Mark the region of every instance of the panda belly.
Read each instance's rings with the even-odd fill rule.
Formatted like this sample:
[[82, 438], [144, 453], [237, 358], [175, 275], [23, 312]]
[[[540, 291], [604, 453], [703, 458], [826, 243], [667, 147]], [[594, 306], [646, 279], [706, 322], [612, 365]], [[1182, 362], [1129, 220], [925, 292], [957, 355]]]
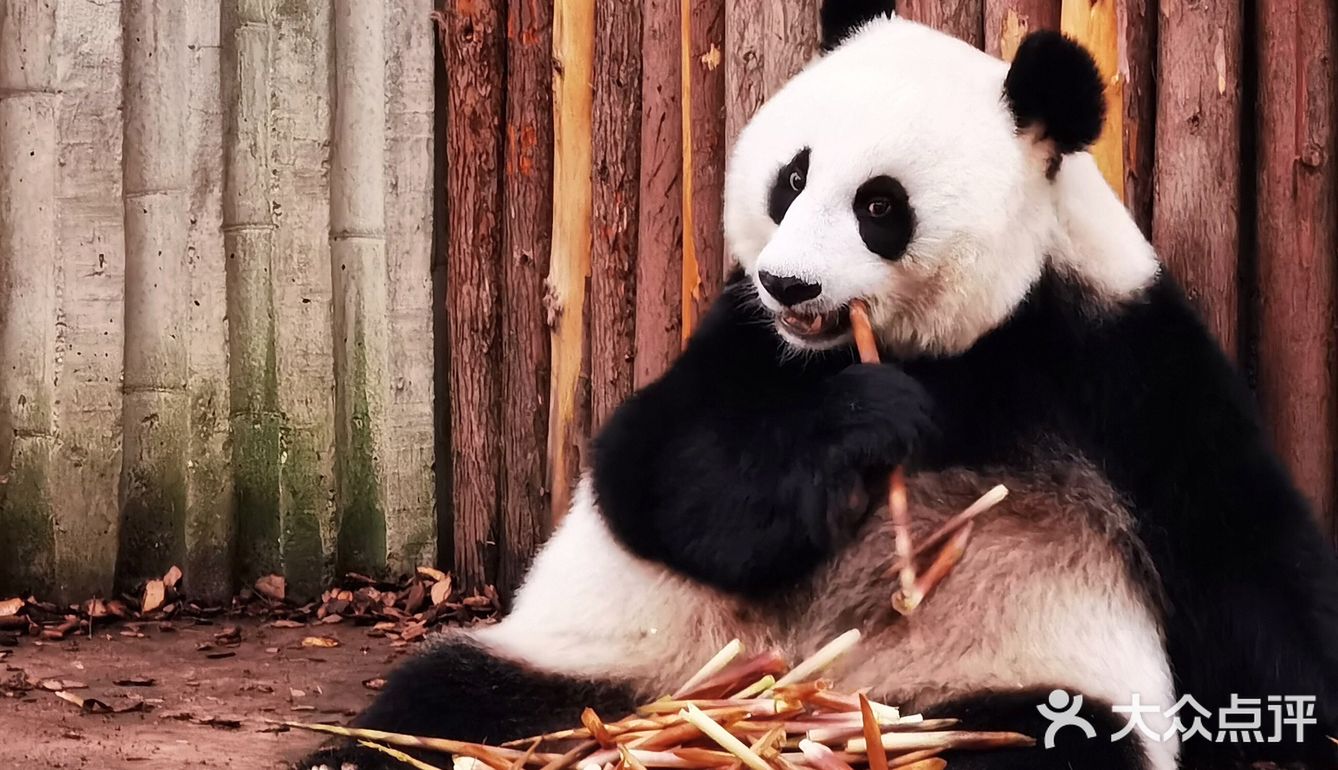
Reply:
[[840, 675], [845, 685], [870, 688], [899, 701], [924, 704], [981, 689], [1008, 689], [1040, 684], [1076, 689], [1115, 703], [1128, 703], [1132, 691], [1170, 706], [1171, 681], [1154, 597], [1131, 577], [1130, 559], [1139, 565], [1144, 559], [1125, 508], [1096, 472], [1077, 461], [1049, 461], [1024, 473], [957, 470], [913, 476], [908, 485], [914, 536], [922, 539], [996, 483], [1007, 485], [1011, 495], [978, 520], [965, 557], [913, 615], [904, 618], [891, 611], [893, 532], [886, 515], [875, 517], [870, 530], [833, 562], [792, 609], [791, 632], [783, 637], [790, 649], [807, 650], [851, 626], [864, 632], [863, 652]]
[[[1082, 461], [1050, 458], [1025, 471], [952, 471], [914, 475], [908, 482], [914, 536], [923, 538], [993, 485], [1001, 482], [1011, 490], [1008, 499], [978, 519], [965, 557], [912, 616], [900, 617], [889, 607], [896, 580], [889, 575], [895, 549], [890, 521], [883, 515], [815, 580], [809, 592], [792, 605], [779, 643], [803, 655], [846, 628], [860, 628], [864, 635], [860, 648], [831, 673], [846, 688], [865, 688], [909, 709], [955, 716], [987, 692], [991, 699], [1016, 695], [1026, 718], [1014, 725], [992, 725], [1040, 735], [1047, 725], [1035, 709], [1054, 688], [1113, 705], [1129, 705], [1136, 693], [1143, 703], [1169, 708], [1177, 699], [1160, 626], [1158, 594], [1134, 574], [1152, 575], [1127, 511], [1102, 477]], [[1137, 731], [1121, 740], [1140, 748], [1150, 769], [1174, 769], [1179, 746], [1170, 721], [1159, 713], [1142, 717], [1149, 729], [1172, 737], [1159, 741], [1144, 740]], [[1115, 718], [1121, 730], [1128, 719]]]

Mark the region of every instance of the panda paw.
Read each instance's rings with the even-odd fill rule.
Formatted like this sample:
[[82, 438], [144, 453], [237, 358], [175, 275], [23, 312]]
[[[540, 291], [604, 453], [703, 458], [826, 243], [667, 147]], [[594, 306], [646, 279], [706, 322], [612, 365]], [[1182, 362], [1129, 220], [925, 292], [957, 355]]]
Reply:
[[933, 433], [932, 402], [927, 392], [919, 382], [893, 364], [854, 365], [833, 376], [829, 382], [823, 417], [819, 425], [821, 443], [833, 448], [832, 456], [840, 471], [863, 471], [879, 466], [890, 468], [905, 461], [910, 452]]
[[307, 757], [293, 766], [293, 770], [401, 770], [407, 766], [383, 752], [359, 746], [341, 746], [322, 750]]

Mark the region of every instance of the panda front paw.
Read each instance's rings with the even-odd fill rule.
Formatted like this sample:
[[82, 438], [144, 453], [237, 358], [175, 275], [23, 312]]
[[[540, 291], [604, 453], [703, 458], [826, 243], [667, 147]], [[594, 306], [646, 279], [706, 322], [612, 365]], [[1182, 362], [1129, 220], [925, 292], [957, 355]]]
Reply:
[[324, 749], [307, 757], [293, 766], [293, 770], [403, 770], [406, 766], [398, 760], [382, 752], [364, 747], [348, 745]]
[[818, 425], [818, 445], [827, 447], [833, 467], [828, 470], [838, 478], [851, 472], [861, 473], [880, 467], [889, 469], [904, 462], [912, 451], [933, 434], [932, 403], [929, 394], [920, 383], [896, 366], [887, 364], [863, 364], [849, 367], [835, 375], [828, 381], [823, 416]]

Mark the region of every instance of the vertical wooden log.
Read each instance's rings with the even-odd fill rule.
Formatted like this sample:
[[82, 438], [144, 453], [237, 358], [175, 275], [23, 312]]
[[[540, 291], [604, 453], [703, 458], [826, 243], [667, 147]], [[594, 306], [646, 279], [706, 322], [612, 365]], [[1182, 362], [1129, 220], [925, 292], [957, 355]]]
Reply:
[[[556, 429], [574, 430], [574, 388], [566, 403], [557, 404], [563, 394], [550, 379], [550, 349], [555, 372], [580, 371], [581, 305], [585, 276], [580, 264], [570, 265], [564, 259], [575, 244], [558, 242], [554, 207], [580, 206], [580, 200], [565, 200], [565, 195], [579, 195], [580, 190], [554, 190], [554, 70], [562, 74], [563, 51], [554, 46], [556, 14], [564, 11], [548, 3], [511, 2], [507, 4], [505, 151], [503, 184], [504, 210], [501, 257], [502, 293], [501, 309], [501, 464], [497, 587], [506, 594], [518, 586], [529, 560], [545, 536], [553, 501], [562, 497], [566, 482], [555, 465], [550, 479], [545, 457], [555, 464], [563, 460]], [[575, 331], [575, 351], [549, 341], [548, 316], [552, 314], [559, 333]], [[550, 297], [545, 297], [545, 276], [550, 282]], [[550, 421], [550, 388], [555, 406]], [[563, 325], [573, 312], [577, 323]], [[574, 295], [565, 279], [576, 284]], [[554, 256], [550, 274], [550, 249]], [[577, 271], [566, 276], [569, 266]]]
[[1149, 235], [1152, 221], [1156, 91], [1156, 41], [1157, 6], [1154, 0], [1120, 0], [1116, 5], [1122, 45], [1118, 63], [1119, 75], [1124, 85], [1123, 122], [1124, 201], [1142, 231]]
[[237, 569], [244, 581], [280, 569], [280, 419], [278, 403], [274, 305], [272, 287], [274, 225], [271, 189], [271, 86], [273, 30], [263, 0], [234, 0], [223, 9], [224, 166], [223, 215], [224, 246], [227, 257], [227, 299], [232, 456], [237, 512]]
[[188, 160], [184, 117], [188, 106], [185, 6], [175, 0], [126, 0], [123, 6], [125, 93], [124, 97], [123, 184], [126, 250], [125, 256], [124, 449], [121, 481], [123, 505], [118, 581], [128, 590], [148, 578], [159, 576], [184, 561], [189, 413], [186, 389], [189, 276], [186, 265]]
[[642, 7], [642, 125], [639, 209], [635, 342], [637, 353], [634, 366], [635, 387], [640, 387], [659, 377], [680, 350], [682, 321], [681, 302], [683, 231], [682, 182], [681, 19], [676, 0], [645, 0]]
[[725, 19], [725, 0], [682, 0], [680, 25], [682, 108], [681, 114], [682, 138], [683, 255], [681, 273], [681, 336], [685, 343], [699, 319], [719, 291], [725, 265], [722, 216], [725, 152], [725, 84], [723, 62]]
[[1240, 191], [1240, 100], [1241, 10], [1239, 0], [1209, 0], [1202, 3], [1162, 4], [1158, 55], [1158, 93], [1154, 183], [1155, 207], [1151, 238], [1165, 264], [1181, 282], [1224, 348], [1234, 356], [1237, 352], [1238, 258]]
[[898, 13], [909, 19], [915, 20], [959, 38], [979, 48], [983, 48], [984, 39], [983, 0], [903, 0], [898, 6]]
[[588, 429], [588, 392], [581, 378], [585, 348], [586, 286], [590, 276], [592, 240], [592, 156], [594, 137], [592, 129], [595, 29], [595, 0], [571, 0], [557, 5], [553, 21], [554, 98], [553, 256], [548, 278], [549, 294], [547, 300], [552, 328], [552, 358], [551, 417], [548, 428], [549, 475], [554, 517], [560, 516], [569, 505], [571, 489], [580, 469], [580, 451]]
[[433, 168], [435, 32], [429, 21], [433, 0], [389, 0], [386, 13], [386, 104], [387, 158], [385, 203], [390, 337], [390, 400], [387, 406], [386, 518], [388, 568], [394, 572], [412, 571], [416, 566], [435, 562], [438, 547], [434, 507], [433, 394], [433, 307], [431, 278], [434, 176]]
[[50, 592], [55, 586], [55, 532], [51, 496], [55, 483], [49, 468], [55, 441], [53, 382], [56, 376], [57, 277], [56, 224], [57, 160], [56, 152], [58, 89], [55, 61], [55, 3], [33, 3], [26, 0], [6, 0], [0, 6], [0, 474], [5, 480], [0, 489], [0, 583], [10, 591]]
[[435, 32], [434, 38], [433, 183], [431, 266], [433, 365], [433, 420], [437, 547], [437, 566], [453, 572], [455, 548], [453, 498], [453, 480], [454, 446], [451, 433], [450, 362], [447, 270], [449, 251], [449, 203], [448, 196], [450, 161], [447, 142], [448, 128], [449, 80], [446, 74], [445, 20], [440, 11], [434, 11], [432, 17]]
[[1333, 4], [1324, 0], [1263, 0], [1258, 7], [1258, 228], [1257, 232], [1259, 304], [1258, 390], [1278, 448], [1316, 512], [1332, 531], [1335, 513], [1335, 360], [1335, 256], [1338, 250], [1338, 173], [1335, 169], [1338, 100], [1335, 96], [1335, 16]]
[[[763, 57], [763, 86], [766, 97], [772, 95], [817, 54], [819, 42], [817, 24], [819, 0], [769, 0], [763, 8], [765, 24], [765, 53]], [[726, 26], [733, 22], [735, 17], [731, 16]]]
[[60, 172], [57, 179], [57, 278], [59, 313], [55, 341], [60, 374], [54, 378], [57, 441], [50, 468], [52, 513], [56, 527], [55, 602], [80, 602], [97, 593], [112, 596], [120, 515], [121, 448], [124, 266], [124, 216], [122, 202], [122, 121], [114, 118], [122, 104], [122, 22], [120, 5], [87, 0], [63, 0], [57, 13], [54, 46], [61, 95], [57, 108], [57, 135]]
[[638, 245], [642, 62], [641, 53], [642, 18], [639, 0], [608, 0], [595, 3], [592, 127], [591, 135], [601, 139], [593, 144], [593, 184], [590, 300], [591, 418], [596, 429], [633, 390], [635, 343], [636, 268]]
[[441, 35], [446, 58], [449, 116], [446, 144], [449, 159], [469, 158], [469, 163], [449, 162], [448, 181], [447, 309], [449, 324], [455, 574], [465, 588], [476, 588], [496, 579], [496, 555], [487, 545], [493, 540], [499, 495], [500, 425], [500, 380], [497, 360], [507, 353], [499, 347], [499, 261], [503, 215], [500, 182], [503, 167], [504, 51], [505, 14], [502, 0], [448, 3], [442, 16]]
[[336, 461], [335, 357], [331, 241], [331, 180], [333, 52], [332, 0], [310, 0], [299, 3], [266, 3], [271, 36], [269, 164], [271, 172], [269, 191], [273, 207], [272, 296], [275, 394], [281, 428], [276, 461], [278, 489], [277, 547], [290, 595], [306, 598], [320, 592], [330, 567], [337, 562], [338, 539]]
[[984, 0], [984, 51], [1007, 61], [1011, 61], [1019, 45], [1028, 32], [1035, 30], [1060, 28], [1062, 0]]
[[812, 0], [726, 0], [725, 87], [727, 148], [732, 145], [739, 132], [759, 106], [782, 86], [816, 54], [818, 46], [818, 1]]
[[190, 596], [218, 603], [232, 595], [234, 526], [232, 474], [229, 449], [228, 328], [226, 297], [226, 259], [221, 218], [223, 175], [223, 108], [221, 90], [221, 24], [219, 3], [195, 0], [186, 5], [187, 89], [190, 105], [186, 119], [186, 137], [190, 175], [188, 194], [187, 268], [189, 275], [187, 392], [190, 406], [187, 464], [186, 557], [182, 566]]
[[1124, 144], [1123, 140], [1124, 80], [1119, 67], [1120, 33], [1116, 11], [1117, 0], [1062, 0], [1061, 30], [1068, 36], [1083, 44], [1093, 56], [1105, 84], [1106, 115], [1103, 130], [1090, 150], [1106, 180], [1120, 197], [1124, 197]]
[[337, 570], [379, 574], [385, 570], [387, 537], [385, 495], [386, 399], [389, 394], [389, 333], [387, 309], [384, 178], [385, 158], [385, 4], [337, 0], [334, 4], [334, 114], [330, 201], [331, 267], [333, 297], [335, 398], [336, 506], [339, 518]]
[[[767, 21], [774, 12], [772, 3], [761, 4], [754, 0], [726, 0], [726, 22], [725, 71], [727, 101], [726, 110], [726, 139], [731, 146], [758, 107], [764, 102], [769, 92], [766, 81], [766, 66], [769, 38]], [[810, 26], [817, 27], [810, 16]]]

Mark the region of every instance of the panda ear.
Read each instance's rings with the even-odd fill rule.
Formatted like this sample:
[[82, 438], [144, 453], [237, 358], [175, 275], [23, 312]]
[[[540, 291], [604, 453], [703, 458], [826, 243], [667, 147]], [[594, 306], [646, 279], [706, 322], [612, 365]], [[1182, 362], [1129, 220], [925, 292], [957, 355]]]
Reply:
[[1103, 79], [1091, 54], [1078, 43], [1055, 31], [1037, 31], [1029, 34], [1020, 45], [1005, 80], [1004, 92], [1019, 128], [1038, 127], [1043, 140], [1051, 140], [1060, 154], [1080, 151], [1092, 144], [1101, 133], [1105, 112]]
[[858, 28], [868, 22], [881, 17], [891, 17], [895, 10], [895, 0], [823, 0], [820, 9], [821, 45], [823, 52], [829, 52], [834, 49]]

